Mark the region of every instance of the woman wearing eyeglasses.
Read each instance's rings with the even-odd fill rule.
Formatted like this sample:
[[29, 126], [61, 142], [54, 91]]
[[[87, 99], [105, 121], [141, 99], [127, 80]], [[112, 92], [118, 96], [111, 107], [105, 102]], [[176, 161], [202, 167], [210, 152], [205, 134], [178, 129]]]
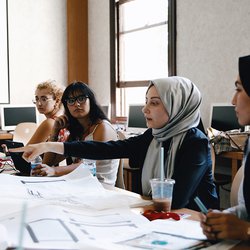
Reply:
[[[117, 133], [100, 107], [97, 102], [93, 91], [85, 84], [81, 82], [74, 82], [65, 89], [62, 97], [62, 101], [66, 114], [56, 118], [52, 133], [50, 137], [50, 141], [57, 141], [61, 142], [70, 141], [76, 141], [89, 140], [100, 141], [117, 140]], [[33, 172], [33, 174], [52, 176], [60, 176], [68, 173], [72, 171], [80, 165], [83, 159], [78, 158], [72, 158], [71, 164], [66, 166], [48, 167], [51, 166], [56, 165], [66, 158], [61, 155], [53, 153], [46, 153], [44, 156], [43, 162], [49, 166], [41, 166], [36, 168]], [[96, 174], [99, 181], [104, 182], [111, 185], [115, 185], [116, 178], [119, 162], [118, 158], [111, 160], [96, 161]]]
[[39, 113], [45, 115], [46, 119], [41, 123], [32, 137], [27, 144], [31, 144], [36, 143], [47, 141], [50, 136], [55, 122], [55, 118], [63, 114], [63, 106], [61, 102], [62, 95], [63, 93], [63, 89], [58, 86], [55, 81], [49, 80], [46, 81], [41, 83], [37, 85], [35, 93], [35, 98], [32, 103], [36, 104], [36, 106]]
[[143, 134], [123, 140], [103, 142], [85, 141], [63, 142], [52, 142], [29, 145], [25, 147], [11, 150], [13, 152], [19, 152], [24, 151], [23, 157], [29, 161], [33, 160], [36, 156], [45, 152], [53, 152], [67, 156], [84, 157], [91, 159], [129, 158], [129, 163], [132, 168], [136, 167], [140, 169], [140, 178], [138, 182], [141, 188], [140, 192], [146, 196], [151, 196], [150, 178], [159, 178], [162, 174], [160, 166], [161, 162], [161, 148], [164, 147], [164, 172], [166, 178], [173, 178], [175, 182], [173, 191], [172, 208], [176, 209], [184, 207], [199, 210], [193, 199], [196, 195], [204, 202], [205, 206], [210, 207], [218, 208], [218, 199], [212, 177], [212, 167], [211, 157], [208, 139], [197, 127], [200, 121], [200, 113], [201, 95], [198, 89], [193, 82], [186, 78], [175, 76], [151, 81], [146, 93], [146, 100], [145, 105], [142, 111], [144, 114], [148, 128]]

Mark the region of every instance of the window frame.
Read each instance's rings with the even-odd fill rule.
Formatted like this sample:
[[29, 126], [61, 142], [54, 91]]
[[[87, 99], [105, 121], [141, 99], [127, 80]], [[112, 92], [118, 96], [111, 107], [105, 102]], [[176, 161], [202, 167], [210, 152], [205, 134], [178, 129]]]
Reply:
[[[119, 10], [116, 6], [119, 2], [116, 0], [110, 0], [110, 76], [111, 106], [111, 119], [115, 119], [116, 115], [116, 88], [139, 87], [144, 87], [148, 85], [148, 80], [134, 81], [120, 81], [119, 76], [119, 52], [118, 54], [119, 48], [119, 42], [116, 35], [116, 32], [119, 33], [119, 27], [118, 23], [119, 17]], [[176, 0], [168, 0], [168, 75], [171, 76], [176, 75]], [[118, 0], [122, 3], [125, 3], [134, 0]]]

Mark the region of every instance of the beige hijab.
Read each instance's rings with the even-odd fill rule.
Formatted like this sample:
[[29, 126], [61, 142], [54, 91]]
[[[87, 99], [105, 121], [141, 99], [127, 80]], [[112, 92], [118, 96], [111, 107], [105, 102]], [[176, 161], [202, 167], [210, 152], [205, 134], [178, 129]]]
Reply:
[[186, 133], [190, 128], [198, 126], [200, 119], [200, 112], [199, 108], [201, 103], [201, 96], [197, 87], [189, 79], [175, 76], [174, 77], [170, 77], [151, 81], [150, 86], [154, 85], [169, 115], [169, 121], [165, 126], [159, 129], [153, 129], [152, 133], [154, 137], [149, 146], [144, 163], [142, 173], [142, 190], [144, 195], [150, 195], [151, 189], [149, 179], [160, 177], [160, 150], [162, 142], [172, 138], [169, 151], [167, 156], [165, 156], [166, 159], [164, 169], [166, 178], [171, 178], [174, 172], [175, 158], [176, 153], [179, 149], [185, 137]]

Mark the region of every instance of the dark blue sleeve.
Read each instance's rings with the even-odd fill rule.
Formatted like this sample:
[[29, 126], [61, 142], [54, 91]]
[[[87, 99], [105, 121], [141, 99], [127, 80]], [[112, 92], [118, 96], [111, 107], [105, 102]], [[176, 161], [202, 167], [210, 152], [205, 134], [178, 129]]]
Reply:
[[152, 134], [150, 130], [147, 130], [144, 134], [137, 136], [124, 140], [110, 141], [106, 142], [90, 141], [84, 141], [64, 142], [64, 155], [67, 156], [92, 159], [100, 160], [105, 159], [128, 158], [133, 160], [134, 158], [142, 156], [145, 158], [146, 151], [150, 142], [152, 139]]
[[204, 138], [200, 137], [196, 133], [187, 136], [188, 138], [184, 140], [184, 141], [179, 151], [176, 156], [175, 170], [172, 178], [176, 180], [174, 189], [172, 207], [175, 208], [181, 208], [185, 207], [197, 210], [199, 209], [193, 201], [193, 197], [197, 196], [201, 199], [208, 208], [218, 208], [218, 200], [215, 186], [213, 182], [212, 173], [212, 166], [210, 150], [207, 138], [205, 136]]

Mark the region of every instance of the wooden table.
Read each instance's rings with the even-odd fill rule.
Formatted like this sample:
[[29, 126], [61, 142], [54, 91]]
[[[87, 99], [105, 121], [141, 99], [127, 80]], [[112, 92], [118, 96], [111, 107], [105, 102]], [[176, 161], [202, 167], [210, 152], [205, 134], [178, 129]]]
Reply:
[[231, 170], [232, 182], [237, 172], [241, 165], [243, 157], [243, 152], [235, 151], [231, 151], [233, 152], [224, 152], [219, 154], [218, 157], [227, 158], [227, 159], [231, 159]]
[[13, 134], [11, 133], [6, 132], [2, 133], [0, 130], [0, 140], [12, 140], [13, 138]]

